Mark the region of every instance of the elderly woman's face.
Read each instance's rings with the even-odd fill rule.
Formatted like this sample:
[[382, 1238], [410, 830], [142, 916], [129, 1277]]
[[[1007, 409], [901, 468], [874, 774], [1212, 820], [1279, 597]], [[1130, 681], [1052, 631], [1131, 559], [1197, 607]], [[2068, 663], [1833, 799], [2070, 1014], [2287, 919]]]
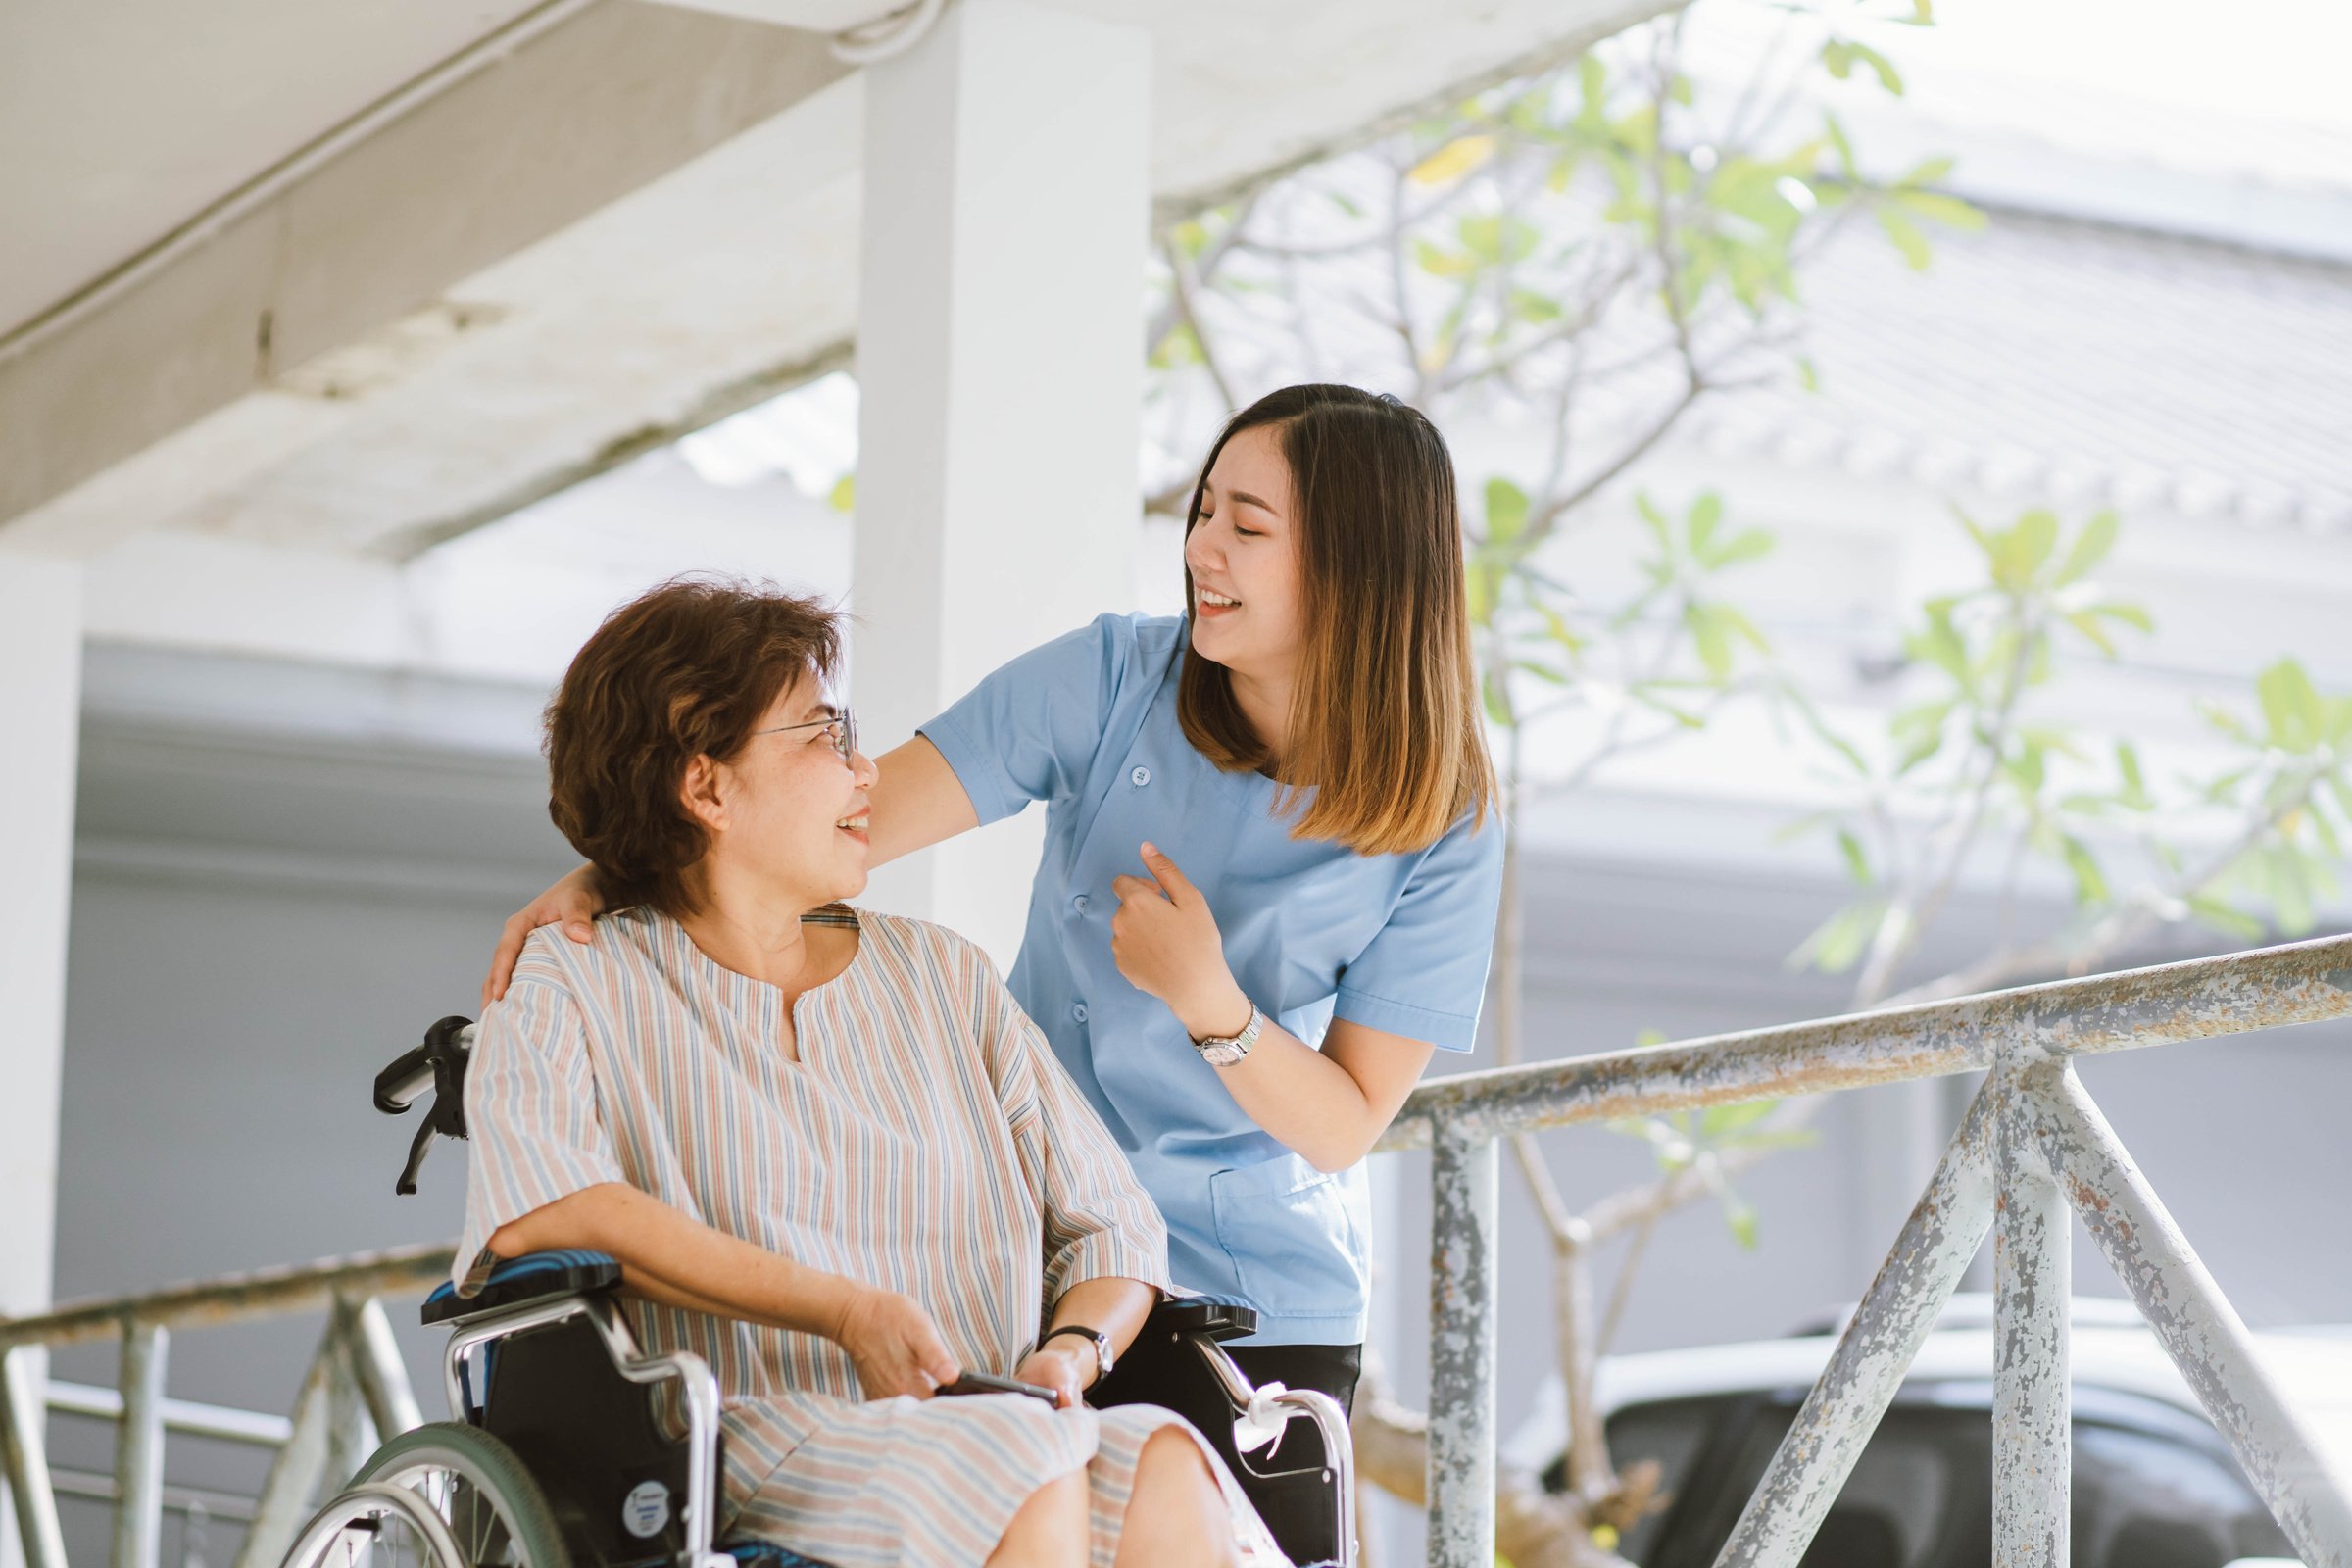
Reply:
[[862, 891], [867, 879], [867, 794], [877, 775], [873, 762], [860, 754], [845, 760], [829, 721], [836, 713], [813, 678], [803, 677], [784, 690], [761, 717], [741, 753], [714, 777], [717, 812], [704, 811], [712, 833], [712, 852], [759, 877], [787, 885], [818, 902], [850, 898]]

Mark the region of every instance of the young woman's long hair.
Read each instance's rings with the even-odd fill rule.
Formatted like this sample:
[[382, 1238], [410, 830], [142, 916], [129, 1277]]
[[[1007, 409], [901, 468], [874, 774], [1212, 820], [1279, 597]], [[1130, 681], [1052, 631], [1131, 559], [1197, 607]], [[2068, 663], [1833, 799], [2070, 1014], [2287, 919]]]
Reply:
[[[1273, 427], [1290, 468], [1301, 583], [1302, 647], [1288, 734], [1277, 749], [1255, 734], [1239, 708], [1226, 668], [1188, 651], [1179, 677], [1179, 717], [1188, 741], [1223, 769], [1263, 771], [1279, 751], [1280, 810], [1298, 812], [1292, 836], [1335, 841], [1365, 855], [1419, 851], [1437, 841], [1467, 810], [1483, 818], [1496, 789], [1480, 723], [1454, 470], [1445, 440], [1424, 415], [1395, 398], [1341, 385], [1307, 383], [1271, 393], [1231, 418], [1209, 453], [1193, 495], [1187, 529], [1198, 524], [1203, 487], [1221, 450], [1239, 431]], [[1187, 605], [1197, 603], [1188, 564]]]

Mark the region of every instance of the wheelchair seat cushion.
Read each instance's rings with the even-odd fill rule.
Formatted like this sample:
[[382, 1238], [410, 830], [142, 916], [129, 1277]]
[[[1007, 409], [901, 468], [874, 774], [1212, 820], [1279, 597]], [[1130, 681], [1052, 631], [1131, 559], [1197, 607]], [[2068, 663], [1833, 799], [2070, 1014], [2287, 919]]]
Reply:
[[739, 1542], [725, 1544], [720, 1549], [735, 1560], [743, 1568], [828, 1568], [825, 1564], [801, 1555], [775, 1544], [763, 1542]]
[[609, 1254], [580, 1248], [538, 1251], [498, 1263], [480, 1293], [470, 1298], [459, 1298], [452, 1283], [443, 1283], [425, 1299], [419, 1316], [426, 1325], [460, 1321], [494, 1310], [544, 1298], [609, 1289], [619, 1282], [622, 1267]]

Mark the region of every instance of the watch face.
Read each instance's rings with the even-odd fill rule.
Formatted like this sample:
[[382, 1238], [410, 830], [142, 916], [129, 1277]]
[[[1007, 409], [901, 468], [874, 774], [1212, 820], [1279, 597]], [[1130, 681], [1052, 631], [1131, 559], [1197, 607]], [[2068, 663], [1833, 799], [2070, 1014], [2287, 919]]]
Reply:
[[1229, 1065], [1244, 1058], [1247, 1054], [1246, 1049], [1237, 1042], [1228, 1041], [1200, 1047], [1200, 1055], [1213, 1066]]

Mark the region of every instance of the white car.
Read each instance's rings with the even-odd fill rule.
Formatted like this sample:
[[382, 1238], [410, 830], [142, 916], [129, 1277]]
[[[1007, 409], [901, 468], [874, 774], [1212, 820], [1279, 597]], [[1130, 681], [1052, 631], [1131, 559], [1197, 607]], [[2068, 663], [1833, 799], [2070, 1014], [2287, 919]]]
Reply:
[[[2074, 1396], [2073, 1568], [2254, 1568], [2265, 1560], [2292, 1568], [2293, 1550], [2131, 1302], [2078, 1298], [2072, 1340]], [[1837, 1323], [1786, 1339], [1609, 1357], [1597, 1369], [1597, 1393], [1617, 1466], [1653, 1458], [1662, 1466], [1666, 1504], [1628, 1532], [1618, 1550], [1643, 1568], [1709, 1568], [1832, 1349]], [[1946, 1308], [1803, 1560], [1803, 1568], [1984, 1568], [1990, 1560], [1990, 1457], [1993, 1346], [1991, 1298], [1962, 1295]], [[2352, 1476], [2352, 1334], [2327, 1329], [2256, 1334], [2258, 1354], [2292, 1397], [2333, 1473]], [[1537, 1411], [1504, 1444], [1504, 1458], [1561, 1486], [1565, 1400], [1556, 1377], [1542, 1391]]]

